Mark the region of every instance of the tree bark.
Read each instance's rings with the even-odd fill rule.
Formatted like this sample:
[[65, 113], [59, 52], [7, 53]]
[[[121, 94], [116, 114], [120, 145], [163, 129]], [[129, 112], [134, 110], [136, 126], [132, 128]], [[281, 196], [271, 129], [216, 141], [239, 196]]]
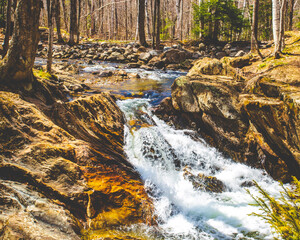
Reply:
[[279, 0], [272, 0], [272, 18], [273, 32], [273, 36], [275, 47], [275, 49], [278, 48], [279, 42], [280, 23], [280, 21]]
[[0, 64], [0, 81], [9, 84], [21, 84], [26, 89], [31, 89], [31, 84], [34, 79], [32, 71], [32, 68], [34, 64], [35, 56], [39, 39], [39, 30], [38, 32], [41, 3], [39, 0], [19, 0], [16, 10], [14, 30], [10, 46], [7, 54], [3, 60]]
[[65, 0], [60, 0], [61, 2], [62, 7], [63, 11], [63, 16], [65, 27], [65, 29], [70, 29], [68, 27], [67, 14], [67, 10], [65, 4]]
[[77, 0], [71, 0], [70, 3], [70, 33], [69, 31], [70, 36], [68, 44], [72, 46], [75, 45], [75, 36], [77, 29]]
[[48, 12], [48, 24], [49, 32], [48, 39], [48, 43], [47, 62], [47, 73], [48, 71], [51, 75], [52, 67], [52, 62], [53, 48], [54, 22], [54, 11], [56, 11], [57, 0], [51, 0], [51, 4], [49, 0], [46, 1], [50, 3], [46, 5], [49, 7]]
[[54, 13], [55, 15], [55, 19], [57, 31], [58, 43], [64, 43], [64, 41], [61, 34], [61, 24], [60, 15], [61, 17], [60, 5], [59, 0], [55, 0], [56, 4], [55, 2], [55, 9]]
[[79, 44], [80, 40], [80, 26], [81, 10], [81, 0], [78, 0], [78, 15], [77, 13], [78, 17], [77, 19], [76, 34], [77, 38], [76, 40], [76, 44]]
[[263, 57], [259, 49], [258, 38], [258, 22], [259, 4], [259, 0], [254, 0], [253, 7], [253, 13], [252, 30], [251, 46], [251, 50], [254, 51], [256, 49], [261, 59], [263, 59]]
[[176, 0], [176, 30], [178, 39], [180, 39], [180, 32], [181, 16], [181, 1], [183, 0]]
[[150, 22], [150, 20], [148, 10], [148, 0], [145, 0], [145, 7], [146, 23], [147, 29], [148, 39], [151, 39]]
[[138, 25], [139, 43], [143, 46], [147, 46], [147, 44], [145, 36], [145, 0], [139, 0], [138, 9]]
[[157, 2], [157, 12], [156, 16], [157, 18], [156, 23], [157, 21], [156, 28], [156, 49], [159, 50], [160, 46], [160, 27], [161, 23], [160, 18], [160, 0], [156, 0]]
[[6, 26], [4, 42], [2, 56], [4, 58], [8, 50], [9, 45], [9, 41], [11, 32], [11, 8], [12, 2], [11, 0], [7, 0], [7, 4], [6, 17]]
[[295, 0], [291, 0], [290, 2], [290, 6], [289, 19], [289, 31], [292, 31], [293, 25], [293, 20], [294, 10], [294, 6]]
[[286, 2], [288, 0], [281, 0], [282, 2], [281, 1], [280, 15], [280, 19], [279, 36], [279, 42], [278, 49], [274, 51], [276, 52], [278, 51], [281, 52], [284, 45], [284, 40], [285, 24], [285, 18]]

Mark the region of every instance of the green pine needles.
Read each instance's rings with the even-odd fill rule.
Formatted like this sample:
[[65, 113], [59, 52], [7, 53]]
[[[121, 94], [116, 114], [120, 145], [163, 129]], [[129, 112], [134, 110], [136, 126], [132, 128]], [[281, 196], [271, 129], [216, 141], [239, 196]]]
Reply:
[[256, 197], [251, 194], [249, 190], [247, 191], [255, 201], [256, 203], [251, 205], [259, 206], [262, 213], [253, 213], [250, 215], [254, 215], [264, 219], [267, 223], [268, 222], [275, 231], [277, 233], [285, 240], [300, 240], [300, 181], [293, 177], [293, 183], [290, 189], [286, 188], [281, 182], [282, 191], [280, 193], [280, 197], [276, 199], [270, 195], [255, 182], [254, 181], [255, 185], [259, 191], [260, 196]]

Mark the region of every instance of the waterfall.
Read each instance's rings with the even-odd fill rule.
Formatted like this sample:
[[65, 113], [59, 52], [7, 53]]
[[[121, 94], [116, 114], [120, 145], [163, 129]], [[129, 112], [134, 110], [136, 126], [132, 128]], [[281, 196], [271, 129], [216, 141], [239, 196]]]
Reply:
[[[278, 194], [280, 188], [278, 183], [270, 178], [263, 170], [255, 169], [233, 161], [223, 156], [216, 149], [209, 146], [195, 132], [188, 130], [176, 130], [152, 114], [150, 110], [150, 99], [130, 99], [117, 102], [124, 113], [128, 123], [125, 127], [125, 150], [129, 160], [139, 172], [144, 180], [146, 189], [153, 200], [160, 230], [165, 239], [252, 239], [274, 239], [269, 226], [259, 218], [248, 214], [260, 211], [257, 207], [248, 205], [254, 201], [246, 192], [247, 187], [254, 195], [258, 194], [256, 188], [251, 184], [254, 179], [259, 185], [266, 189], [272, 194]], [[191, 177], [199, 175], [213, 177], [223, 183], [223, 192], [211, 192], [204, 188], [197, 189], [189, 177], [185, 177], [187, 170]]]

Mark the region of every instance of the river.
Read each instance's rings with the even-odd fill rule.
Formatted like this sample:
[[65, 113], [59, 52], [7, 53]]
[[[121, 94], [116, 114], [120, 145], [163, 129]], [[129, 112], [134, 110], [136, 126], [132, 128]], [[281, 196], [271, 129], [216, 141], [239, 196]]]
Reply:
[[[117, 104], [123, 112], [127, 120], [125, 127], [125, 149], [128, 159], [141, 175], [148, 193], [153, 200], [159, 226], [154, 230], [159, 232], [159, 239], [185, 239], [189, 240], [236, 239], [273, 239], [274, 237], [268, 224], [256, 216], [248, 215], [254, 212], [259, 212], [258, 207], [249, 205], [253, 201], [245, 189], [249, 189], [254, 195], [258, 194], [257, 189], [250, 183], [254, 180], [271, 194], [278, 195], [280, 188], [278, 183], [270, 178], [263, 170], [254, 169], [226, 158], [214, 148], [210, 146], [194, 132], [190, 130], [177, 130], [155, 116], [151, 111], [151, 107], [158, 104], [164, 98], [171, 95], [171, 85], [175, 78], [187, 74], [179, 71], [151, 71], [139, 69], [123, 69], [129, 73], [138, 73], [142, 79], [125, 81], [115, 85], [101, 85], [101, 90], [124, 96], [124, 100], [118, 100]], [[201, 189], [195, 189], [191, 181], [183, 175], [187, 170], [194, 175], [202, 174], [214, 177], [222, 181], [225, 187], [221, 193], [214, 193]], [[80, 73], [81, 78], [88, 78], [89, 74], [105, 70], [115, 70], [125, 67], [120, 64], [108, 64], [99, 62], [91, 66], [84, 65]], [[152, 228], [144, 231], [153, 239]]]

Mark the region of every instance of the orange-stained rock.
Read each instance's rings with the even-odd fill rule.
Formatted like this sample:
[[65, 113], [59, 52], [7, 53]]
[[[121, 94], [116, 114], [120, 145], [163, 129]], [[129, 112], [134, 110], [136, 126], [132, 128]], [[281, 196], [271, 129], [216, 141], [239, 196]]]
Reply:
[[84, 228], [102, 229], [139, 223], [154, 224], [152, 203], [145, 191], [143, 183], [139, 175], [126, 159], [123, 150], [123, 128], [124, 120], [121, 112], [110, 95], [104, 93], [67, 102], [58, 101], [52, 105], [42, 107], [42, 112], [37, 106], [24, 100], [17, 94], [1, 91], [0, 96], [0, 182], [1, 186], [0, 205], [0, 236], [5, 239], [37, 239], [41, 237], [45, 239], [79, 239], [80, 230]]

